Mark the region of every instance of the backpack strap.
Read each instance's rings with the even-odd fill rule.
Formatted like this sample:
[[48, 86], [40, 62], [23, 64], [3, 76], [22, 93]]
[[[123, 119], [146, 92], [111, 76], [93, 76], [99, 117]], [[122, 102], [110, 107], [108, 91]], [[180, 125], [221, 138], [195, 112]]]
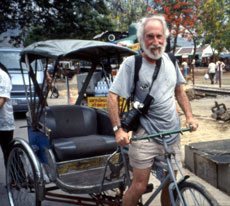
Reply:
[[176, 69], [176, 58], [174, 54], [172, 53], [167, 53], [173, 63]]
[[134, 97], [136, 90], [136, 85], [139, 77], [139, 73], [142, 63], [142, 56], [140, 53], [139, 55], [135, 55], [135, 64], [134, 79], [134, 89], [131, 95], [131, 101], [135, 100], [134, 99]]

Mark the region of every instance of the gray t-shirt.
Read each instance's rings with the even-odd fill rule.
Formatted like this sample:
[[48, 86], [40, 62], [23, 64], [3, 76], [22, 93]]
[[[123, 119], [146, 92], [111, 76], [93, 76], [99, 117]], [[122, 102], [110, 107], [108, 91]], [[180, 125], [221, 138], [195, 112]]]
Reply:
[[[149, 108], [147, 115], [141, 116], [140, 121], [141, 124], [148, 134], [152, 134], [164, 131], [171, 130], [180, 129], [180, 120], [178, 115], [176, 111], [175, 95], [175, 87], [185, 82], [185, 80], [176, 62], [176, 69], [173, 63], [169, 57], [165, 52], [162, 57], [161, 66], [157, 77], [153, 84], [150, 95], [154, 97]], [[111, 92], [125, 98], [129, 98], [134, 88], [134, 74], [135, 60], [134, 55], [125, 59], [120, 68], [118, 72], [110, 89]], [[136, 88], [136, 93], [133, 99], [143, 102], [145, 98], [149, 92], [152, 82], [153, 73], [156, 67], [149, 63], [148, 63], [146, 59], [142, 58], [142, 64], [141, 68], [139, 72], [139, 77]], [[174, 142], [179, 135], [175, 134], [174, 135], [167, 137], [167, 142], [170, 143]], [[161, 141], [158, 137], [156, 140]]]

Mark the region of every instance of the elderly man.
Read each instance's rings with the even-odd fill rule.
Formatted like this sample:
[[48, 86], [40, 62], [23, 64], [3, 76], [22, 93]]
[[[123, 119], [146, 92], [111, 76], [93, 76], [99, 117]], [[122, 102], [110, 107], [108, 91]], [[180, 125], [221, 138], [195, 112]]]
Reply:
[[[160, 15], [155, 15], [151, 17], [144, 18], [139, 22], [137, 30], [138, 40], [143, 50], [142, 57], [142, 64], [138, 74], [139, 76], [136, 86], [134, 97], [135, 101], [143, 102], [147, 94], [152, 95], [153, 99], [148, 109], [148, 113], [140, 117], [140, 123], [133, 135], [140, 136], [157, 133], [161, 131], [171, 130], [180, 128], [180, 119], [176, 111], [175, 96], [186, 117], [186, 126], [192, 125], [194, 131], [197, 129], [198, 125], [193, 117], [190, 104], [182, 85], [185, 81], [177, 65], [175, 67], [168, 54], [164, 53], [166, 45], [166, 40], [169, 34], [169, 32], [164, 17]], [[119, 117], [118, 100], [118, 96], [129, 98], [134, 90], [134, 73], [135, 57], [131, 56], [125, 60], [122, 64], [110, 90], [108, 97], [108, 108], [110, 117], [116, 137], [117, 143], [121, 146], [129, 144], [129, 155], [130, 163], [133, 168], [133, 180], [131, 185], [125, 194], [123, 201], [123, 206], [134, 206], [138, 204], [138, 200], [145, 191], [148, 183], [152, 164], [156, 155], [161, 155], [163, 146], [160, 139], [154, 139], [150, 141], [146, 140], [141, 140], [130, 143], [129, 139], [129, 135], [121, 126], [121, 122]], [[181, 161], [180, 140], [179, 135], [175, 134], [168, 138], [167, 141], [174, 149], [176, 153], [176, 158]], [[162, 205], [170, 205], [170, 200], [167, 187], [162, 191], [161, 199]], [[152, 83], [154, 70], [156, 69], [156, 61], [161, 58], [161, 64], [156, 80]]]

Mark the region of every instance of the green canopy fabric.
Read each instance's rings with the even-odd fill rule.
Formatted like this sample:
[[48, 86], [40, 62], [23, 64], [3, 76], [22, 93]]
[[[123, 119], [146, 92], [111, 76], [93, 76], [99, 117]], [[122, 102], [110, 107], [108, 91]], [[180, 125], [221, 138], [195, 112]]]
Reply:
[[109, 58], [116, 58], [133, 55], [137, 54], [130, 49], [123, 47], [119, 46], [115, 44], [91, 40], [79, 40], [68, 39], [64, 40], [50, 40], [38, 42], [32, 44], [22, 50], [21, 57], [23, 62], [26, 54], [28, 54], [29, 60], [32, 61], [35, 59], [44, 58], [55, 58], [53, 59], [60, 58], [72, 59], [93, 60], [98, 60], [98, 61]]
[[120, 43], [118, 42], [132, 41], [134, 43], [138, 42], [137, 41], [137, 34], [136, 36], [137, 31], [136, 27], [137, 25], [138, 24], [134, 23], [130, 25], [129, 28], [129, 33], [128, 37], [121, 39], [120, 39], [115, 42]]

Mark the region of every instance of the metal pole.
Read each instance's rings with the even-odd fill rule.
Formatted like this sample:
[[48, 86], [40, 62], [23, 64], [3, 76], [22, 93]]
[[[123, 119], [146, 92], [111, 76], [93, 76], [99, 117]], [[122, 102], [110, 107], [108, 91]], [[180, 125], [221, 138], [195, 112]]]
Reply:
[[65, 77], [66, 81], [67, 95], [67, 103], [70, 104], [70, 97], [69, 84], [68, 74], [67, 73]]
[[194, 68], [195, 60], [193, 58], [192, 63], [192, 75], [193, 87], [195, 84], [195, 79]]
[[221, 88], [221, 69], [220, 71], [221, 67], [221, 61], [219, 61], [219, 88]]

